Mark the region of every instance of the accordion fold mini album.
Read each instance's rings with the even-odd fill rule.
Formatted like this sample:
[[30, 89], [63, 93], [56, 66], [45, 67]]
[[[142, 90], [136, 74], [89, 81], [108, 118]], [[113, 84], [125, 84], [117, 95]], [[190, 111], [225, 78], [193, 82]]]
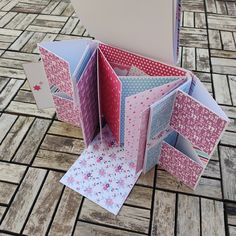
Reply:
[[114, 214], [118, 213], [141, 173], [146, 173], [158, 164], [160, 168], [165, 170], [189, 187], [195, 189], [207, 164], [229, 121], [227, 117], [197, 77], [191, 72], [184, 69], [165, 64], [94, 40], [80, 39], [55, 42], [43, 42], [38, 45], [42, 61], [38, 63], [26, 64], [24, 68], [38, 106], [42, 109], [55, 106], [58, 119], [76, 126], [81, 127], [86, 148], [75, 163], [71, 167], [61, 180], [63, 184], [76, 191]]

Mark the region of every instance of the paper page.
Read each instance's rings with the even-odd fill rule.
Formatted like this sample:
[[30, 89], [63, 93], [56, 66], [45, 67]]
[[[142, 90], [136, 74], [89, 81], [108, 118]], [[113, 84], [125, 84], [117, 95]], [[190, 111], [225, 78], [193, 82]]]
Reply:
[[[94, 0], [71, 0], [72, 3], [82, 23], [88, 30], [88, 32], [96, 38], [106, 43], [120, 47], [130, 51], [156, 59], [160, 59], [160, 60], [170, 64], [175, 64], [173, 42], [174, 39], [173, 24], [175, 16], [173, 10], [174, 0], [149, 0], [147, 5], [147, 0], [128, 0], [122, 0], [118, 1], [114, 0], [101, 0], [97, 2], [96, 7], [90, 7], [94, 5]], [[141, 29], [145, 29], [145, 33], [141, 33]]]
[[81, 122], [84, 141], [86, 146], [88, 146], [95, 136], [95, 132], [97, 131], [99, 124], [98, 98], [97, 79], [97, 52], [96, 50], [88, 62], [86, 67], [83, 72], [80, 79], [76, 85], [75, 93], [77, 98], [78, 98], [78, 102], [77, 106], [80, 111], [80, 116]]
[[90, 145], [84, 151], [76, 162], [72, 166], [63, 177], [60, 182], [91, 200], [115, 215], [117, 214], [128, 196], [139, 176], [135, 174], [135, 166], [132, 161], [128, 161], [124, 156], [124, 150], [115, 144], [115, 140], [107, 125], [103, 130], [103, 141], [100, 140], [99, 134]]
[[192, 88], [189, 95], [191, 96], [198, 101], [215, 113], [223, 119], [227, 121], [229, 121], [229, 120], [225, 113], [209, 93], [202, 83], [200, 81], [195, 75], [193, 78], [193, 83]]
[[198, 156], [191, 143], [181, 135], [178, 135], [177, 141], [175, 147], [177, 149], [188, 157], [201, 165], [202, 165], [202, 162], [201, 162], [199, 157]]
[[213, 151], [220, 137], [226, 126], [227, 122], [187, 94], [183, 92], [179, 91], [177, 94], [173, 110], [170, 126], [187, 139], [195, 146], [204, 152], [210, 155]]
[[137, 161], [139, 146], [138, 148], [139, 143], [141, 128], [141, 124], [142, 112], [149, 108], [149, 106], [158, 100], [166, 95], [172, 90], [176, 88], [180, 85], [186, 80], [181, 79], [180, 80], [146, 91], [126, 98], [125, 111], [125, 140], [124, 145], [127, 159], [132, 160], [136, 163]]
[[69, 40], [57, 41], [43, 42], [39, 44], [39, 48], [43, 48], [48, 51], [65, 61], [69, 64], [71, 74], [72, 76], [77, 66], [80, 62], [83, 57], [84, 53], [88, 47], [92, 40], [90, 39], [77, 39], [75, 40]]
[[143, 164], [143, 169], [144, 173], [148, 172], [152, 168], [158, 163], [158, 152], [155, 153], [153, 150], [159, 149], [161, 141], [171, 132], [169, 125], [170, 120], [174, 101], [177, 90], [183, 90], [187, 92], [189, 91], [191, 83], [191, 78], [158, 101], [151, 105], [150, 110], [150, 114], [148, 124], [146, 127], [147, 132], [146, 133], [146, 138], [145, 147], [139, 149], [143, 150], [144, 148], [145, 152], [143, 158], [144, 159]]
[[120, 143], [120, 112], [121, 90], [121, 83], [119, 79], [110, 65], [103, 54], [100, 50], [98, 50], [99, 58], [99, 79], [100, 93], [100, 97], [101, 111], [116, 140], [117, 143]]
[[119, 78], [122, 84], [121, 104], [121, 108], [120, 131], [120, 140], [121, 144], [124, 144], [125, 121], [125, 102], [127, 97], [137, 94], [141, 92], [162, 86], [162, 85], [170, 83], [181, 79], [185, 79], [185, 77], [160, 77], [140, 76], [127, 76], [123, 77], [124, 76], [120, 77]]
[[92, 41], [91, 39], [91, 41], [87, 46], [75, 70], [73, 74], [73, 78], [75, 78], [76, 82], [76, 83], [80, 80], [81, 76], [89, 61], [91, 57], [94, 53], [97, 48], [98, 44], [96, 41]]
[[57, 114], [57, 118], [62, 121], [69, 123], [75, 126], [81, 127], [80, 116], [80, 110], [76, 107], [74, 107], [74, 105], [73, 100], [69, 100], [55, 95], [57, 94], [53, 95], [53, 99], [56, 109]]
[[47, 50], [41, 47], [39, 47], [40, 54], [43, 62], [44, 68], [49, 84], [50, 88], [52, 86], [56, 86], [59, 90], [68, 94], [68, 96], [73, 97], [73, 86], [71, 78], [70, 67], [69, 63], [66, 61], [60, 58], [54, 54]]
[[175, 177], [180, 181], [181, 181], [186, 185], [193, 189], [196, 187], [204, 169], [201, 165], [189, 158], [185, 155], [170, 145], [165, 142], [163, 142], [161, 149], [161, 151], [159, 163], [159, 167], [165, 170]]
[[50, 89], [46, 75], [41, 61], [37, 63], [32, 63], [24, 64], [23, 67], [26, 74], [27, 79], [29, 83], [38, 108], [41, 109], [51, 108], [55, 107], [52, 97]]
[[154, 107], [152, 104], [150, 113], [148, 129], [147, 134], [147, 138], [146, 149], [144, 157], [144, 165], [143, 169], [144, 173], [146, 173], [158, 163], [158, 160], [160, 152], [154, 153], [153, 150], [156, 150], [157, 147], [160, 147], [161, 141], [167, 136], [170, 131], [169, 130], [169, 124], [171, 116], [173, 104], [175, 99], [175, 93], [170, 96], [165, 97], [159, 102]]

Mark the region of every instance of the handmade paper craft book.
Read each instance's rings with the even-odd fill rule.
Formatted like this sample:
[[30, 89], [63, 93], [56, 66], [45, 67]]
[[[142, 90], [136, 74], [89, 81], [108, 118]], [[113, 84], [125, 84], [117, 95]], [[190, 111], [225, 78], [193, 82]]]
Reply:
[[[42, 42], [39, 46], [42, 62], [25, 66], [26, 73], [39, 107], [44, 108], [51, 106], [55, 106], [58, 119], [82, 128], [86, 149], [61, 180], [62, 183], [78, 192], [116, 215], [142, 172], [146, 173], [158, 164], [163, 169], [167, 171], [192, 189], [196, 187], [205, 168], [228, 122], [228, 118], [211, 96], [198, 78], [189, 71], [146, 58], [130, 52], [113, 47], [97, 41], [81, 39], [57, 42]], [[38, 71], [43, 68], [42, 75], [33, 77], [30, 68], [34, 68]], [[45, 98], [50, 98], [47, 105]]]

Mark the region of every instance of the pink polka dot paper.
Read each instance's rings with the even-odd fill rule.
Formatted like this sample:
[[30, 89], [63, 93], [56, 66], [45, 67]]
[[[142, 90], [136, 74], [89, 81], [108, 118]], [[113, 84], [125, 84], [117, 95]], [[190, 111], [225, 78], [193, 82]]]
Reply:
[[101, 51], [102, 51], [104, 55], [110, 63], [115, 63], [122, 64], [130, 66], [134, 66], [138, 68], [142, 71], [151, 76], [184, 76], [186, 75], [186, 71], [182, 69], [175, 67], [156, 61], [137, 55], [120, 49], [103, 44], [100, 44], [99, 47]]

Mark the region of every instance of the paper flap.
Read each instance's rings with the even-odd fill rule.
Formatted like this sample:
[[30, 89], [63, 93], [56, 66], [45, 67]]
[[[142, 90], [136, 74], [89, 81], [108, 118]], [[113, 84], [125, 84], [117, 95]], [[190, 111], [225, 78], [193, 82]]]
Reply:
[[77, 40], [69, 40], [59, 41], [47, 42], [43, 42], [37, 45], [41, 48], [43, 48], [52, 53], [69, 64], [70, 68], [71, 76], [75, 71], [77, 66], [81, 59], [82, 59], [85, 52], [92, 40], [88, 40], [81, 39]]
[[39, 63], [32, 63], [24, 64], [23, 67], [29, 83], [38, 108], [41, 109], [51, 108], [55, 107], [52, 97], [50, 89], [43, 66], [42, 62], [37, 62]]

